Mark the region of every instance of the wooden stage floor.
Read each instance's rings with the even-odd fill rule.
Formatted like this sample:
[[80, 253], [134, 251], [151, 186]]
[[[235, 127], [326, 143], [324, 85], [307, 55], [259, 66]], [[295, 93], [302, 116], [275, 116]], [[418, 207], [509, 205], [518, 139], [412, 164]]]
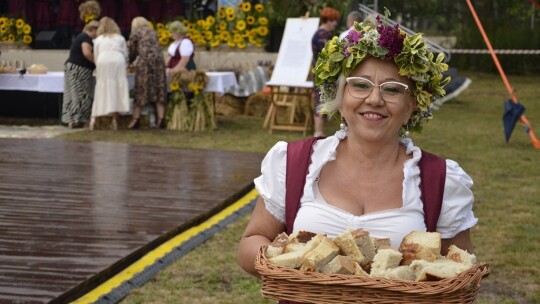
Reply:
[[99, 142], [74, 142], [55, 139], [0, 139], [0, 303], [61, 303], [76, 299], [175, 234], [203, 221], [239, 198], [253, 188], [252, 180], [259, 175], [263, 154], [233, 152], [163, 148]]

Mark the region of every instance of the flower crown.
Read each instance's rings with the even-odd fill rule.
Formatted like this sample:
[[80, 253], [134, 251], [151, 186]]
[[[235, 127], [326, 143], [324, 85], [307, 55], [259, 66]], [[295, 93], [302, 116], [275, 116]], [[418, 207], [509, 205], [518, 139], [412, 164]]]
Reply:
[[[434, 60], [435, 54], [429, 50], [429, 46], [424, 40], [421, 33], [407, 35], [398, 25], [392, 26], [383, 22], [381, 16], [369, 17], [363, 22], [355, 24], [346, 37], [340, 40], [337, 36], [327, 42], [320, 54], [314, 70], [315, 76], [315, 83], [319, 88], [321, 100], [324, 104], [321, 112], [328, 114], [333, 114], [326, 106], [336, 98], [337, 82], [340, 74], [346, 76], [367, 57], [371, 56], [385, 60], [393, 60], [399, 69], [399, 74], [405, 76], [414, 81], [412, 90], [417, 99], [417, 104], [407, 124], [408, 130], [420, 132], [424, 122], [432, 118], [430, 107], [433, 100], [443, 97], [445, 93], [444, 86], [450, 81], [450, 77], [443, 78], [443, 72], [448, 69], [447, 64], [443, 63], [444, 54], [440, 53]], [[389, 11], [385, 10], [384, 17], [389, 18]]]

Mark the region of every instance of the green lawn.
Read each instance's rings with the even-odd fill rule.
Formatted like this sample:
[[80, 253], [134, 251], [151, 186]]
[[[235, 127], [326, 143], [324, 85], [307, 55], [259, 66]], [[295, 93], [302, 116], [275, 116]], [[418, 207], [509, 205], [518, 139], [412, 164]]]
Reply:
[[[472, 236], [478, 260], [491, 264], [492, 274], [482, 281], [479, 303], [540, 303], [540, 238], [540, 149], [534, 149], [523, 127], [518, 123], [509, 144], [505, 143], [502, 125], [503, 101], [508, 97], [500, 76], [461, 72], [472, 79], [472, 85], [456, 99], [449, 102], [434, 114], [435, 118], [426, 126], [423, 133], [412, 136], [416, 144], [424, 149], [457, 161], [474, 178], [475, 214], [479, 219], [479, 224], [472, 229]], [[275, 303], [261, 299], [258, 282], [244, 273], [236, 264], [236, 247], [249, 216], [245, 216], [166, 269], [140, 289], [134, 290], [124, 299], [123, 303]], [[184, 148], [195, 148], [266, 152], [276, 141], [300, 138], [300, 133], [277, 132], [270, 136], [262, 127], [262, 118], [241, 117], [221, 118], [217, 130], [198, 133], [186, 133], [148, 130], [136, 131], [100, 131], [65, 134], [62, 138], [73, 140], [99, 140]], [[517, 96], [527, 109], [526, 115], [540, 137], [540, 77], [510, 76], [509, 80], [517, 92]], [[333, 122], [327, 126], [329, 132], [337, 126]]]

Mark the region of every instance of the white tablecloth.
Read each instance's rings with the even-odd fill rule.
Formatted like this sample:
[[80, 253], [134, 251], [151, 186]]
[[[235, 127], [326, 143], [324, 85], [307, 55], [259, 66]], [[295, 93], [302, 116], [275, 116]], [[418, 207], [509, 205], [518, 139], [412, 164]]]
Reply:
[[[49, 72], [46, 74], [25, 74], [21, 78], [19, 74], [0, 74], [0, 90], [32, 91], [50, 93], [63, 93], [64, 87], [64, 72]], [[221, 95], [225, 93], [226, 88], [237, 85], [237, 81], [234, 72], [207, 72], [206, 74], [209, 79], [206, 89], [207, 92], [213, 92]], [[128, 79], [130, 90], [134, 85], [134, 74], [129, 74]]]

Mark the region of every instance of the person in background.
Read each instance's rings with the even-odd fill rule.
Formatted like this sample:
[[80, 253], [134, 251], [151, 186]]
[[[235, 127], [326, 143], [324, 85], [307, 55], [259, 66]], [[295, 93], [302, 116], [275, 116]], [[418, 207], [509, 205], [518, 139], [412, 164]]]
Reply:
[[[324, 7], [320, 13], [320, 26], [312, 38], [312, 53], [313, 51], [312, 67], [315, 67], [319, 54], [328, 40], [329, 41], [334, 30], [336, 29], [338, 21], [340, 18], [340, 13], [335, 9], [328, 7]], [[320, 103], [320, 95], [317, 88], [314, 91], [314, 136], [324, 136], [324, 127], [326, 116], [319, 113], [316, 110]]]
[[94, 91], [94, 85], [93, 72], [95, 68], [93, 49], [93, 40], [96, 36], [96, 32], [99, 24], [95, 19], [86, 24], [82, 32], [73, 40], [70, 50], [69, 56], [64, 65], [64, 89], [62, 109], [62, 122], [67, 124], [69, 128], [78, 128], [82, 127], [89, 122], [90, 118]]
[[179, 21], [174, 21], [167, 25], [168, 30], [170, 31], [174, 41], [168, 48], [168, 53], [169, 57], [166, 70], [167, 76], [171, 73], [187, 70], [192, 70], [197, 69], [194, 60], [195, 50], [194, 45], [187, 35], [189, 29]]
[[[439, 159], [440, 166], [432, 164], [421, 169], [443, 180], [442, 206], [436, 225], [429, 230], [439, 232], [442, 239], [441, 254], [445, 255], [452, 244], [471, 253], [473, 248], [469, 230], [478, 222], [473, 213], [474, 196], [471, 189], [473, 181], [457, 162], [427, 154], [414, 144], [408, 132], [419, 132], [432, 116], [430, 108], [432, 100], [444, 96], [444, 87], [449, 80], [441, 74], [448, 68], [443, 62], [444, 54], [434, 55], [425, 41], [412, 44], [422, 38], [421, 34], [410, 36], [400, 29], [386, 23], [378, 16], [375, 20], [370, 18], [351, 29], [351, 34], [342, 40], [335, 37], [326, 44], [315, 66], [315, 82], [321, 93], [321, 104], [319, 110], [331, 116], [336, 115], [342, 119], [340, 129], [332, 136], [316, 140], [308, 153], [310, 161], [296, 217], [288, 221], [285, 213], [290, 202], [286, 203], [286, 176], [299, 166], [298, 162], [287, 163], [288, 143], [279, 141], [266, 155], [261, 166], [262, 175], [253, 180], [260, 196], [239, 245], [238, 262], [245, 271], [256, 276], [255, 260], [261, 246], [269, 244], [288, 227], [292, 227], [292, 233], [303, 230], [326, 235], [331, 239], [349, 229], [365, 229], [373, 237], [389, 237], [392, 248], [398, 248], [405, 236], [413, 231], [428, 231], [423, 196], [435, 193], [427, 186], [422, 194], [420, 160]], [[413, 67], [410, 62], [420, 63]], [[352, 62], [348, 67], [344, 62]]]
[[129, 87], [127, 77], [127, 68], [128, 52], [125, 39], [120, 33], [120, 29], [114, 20], [108, 17], [102, 17], [99, 22], [99, 26], [97, 32], [98, 37], [94, 41], [94, 53], [96, 65], [96, 84], [90, 124], [90, 129], [93, 130], [95, 125], [95, 118], [101, 116], [108, 115], [112, 115], [111, 125], [111, 129], [117, 130], [117, 120], [119, 113], [125, 112], [129, 112]]
[[150, 28], [148, 21], [143, 17], [137, 17], [133, 19], [130, 37], [128, 41], [129, 59], [130, 63], [135, 62], [135, 77], [134, 100], [133, 116], [131, 121], [128, 126], [129, 129], [138, 129], [140, 126], [140, 120], [141, 108], [145, 106], [149, 102], [155, 105], [157, 114], [156, 121], [156, 127], [160, 128], [164, 126], [163, 120], [165, 112], [166, 99], [165, 74], [165, 63], [163, 53], [159, 44], [157, 34], [154, 30]]
[[346, 22], [347, 28], [346, 30], [342, 32], [339, 36], [339, 39], [343, 39], [348, 33], [349, 31], [355, 23], [355, 22], [359, 22], [358, 23], [362, 21], [363, 17], [362, 13], [358, 11], [353, 11], [348, 14]]

